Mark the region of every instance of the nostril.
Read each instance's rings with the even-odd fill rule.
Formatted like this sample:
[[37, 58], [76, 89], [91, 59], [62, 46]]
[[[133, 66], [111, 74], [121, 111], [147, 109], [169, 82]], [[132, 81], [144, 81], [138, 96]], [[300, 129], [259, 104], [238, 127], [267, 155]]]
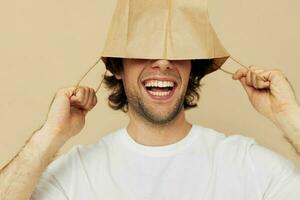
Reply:
[[169, 69], [173, 68], [172, 67], [172, 64], [170, 60], [164, 60], [160, 59], [162, 60], [157, 60], [153, 63], [152, 67], [155, 68], [159, 68], [164, 70]]

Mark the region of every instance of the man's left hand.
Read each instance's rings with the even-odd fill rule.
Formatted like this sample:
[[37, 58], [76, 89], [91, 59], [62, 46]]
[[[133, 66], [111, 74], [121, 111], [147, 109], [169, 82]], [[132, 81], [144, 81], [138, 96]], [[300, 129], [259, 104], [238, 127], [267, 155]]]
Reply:
[[277, 114], [284, 112], [289, 112], [289, 110], [296, 107], [300, 107], [292, 87], [285, 75], [279, 70], [265, 70], [254, 66], [250, 66], [249, 69], [240, 69], [236, 71], [232, 77], [235, 80], [239, 80], [246, 92], [253, 107], [260, 113], [273, 121], [275, 120]]

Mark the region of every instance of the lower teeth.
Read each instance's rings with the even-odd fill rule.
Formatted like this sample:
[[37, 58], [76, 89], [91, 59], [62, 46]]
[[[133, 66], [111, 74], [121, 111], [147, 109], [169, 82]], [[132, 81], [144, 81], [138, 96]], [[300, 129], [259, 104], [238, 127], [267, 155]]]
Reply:
[[150, 94], [154, 96], [166, 96], [170, 94], [170, 91], [166, 92], [157, 92], [149, 91]]

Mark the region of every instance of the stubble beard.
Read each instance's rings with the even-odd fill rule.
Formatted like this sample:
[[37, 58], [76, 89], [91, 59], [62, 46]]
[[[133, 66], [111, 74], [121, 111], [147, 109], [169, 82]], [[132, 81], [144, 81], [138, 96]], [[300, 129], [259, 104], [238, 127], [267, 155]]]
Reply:
[[152, 124], [153, 125], [159, 126], [163, 126], [169, 124], [175, 120], [183, 108], [184, 107], [185, 93], [184, 91], [183, 94], [177, 99], [175, 105], [166, 113], [161, 113], [152, 111], [155, 110], [144, 104], [144, 103], [140, 97], [132, 95], [127, 95], [128, 103], [129, 108], [132, 108], [139, 116], [141, 118], [145, 121]]

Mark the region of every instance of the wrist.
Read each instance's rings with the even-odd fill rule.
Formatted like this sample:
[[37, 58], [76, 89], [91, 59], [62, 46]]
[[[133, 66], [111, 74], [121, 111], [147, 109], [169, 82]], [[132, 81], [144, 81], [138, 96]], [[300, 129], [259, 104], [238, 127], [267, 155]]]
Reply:
[[272, 120], [275, 125], [286, 133], [289, 134], [296, 133], [300, 133], [300, 108], [299, 104], [294, 104], [296, 105], [291, 105], [287, 106], [280, 112], [273, 114]]
[[46, 123], [45, 123], [41, 129], [38, 131], [40, 132], [47, 135], [47, 137], [48, 137], [54, 140], [62, 141], [66, 141], [72, 137], [72, 135], [67, 133], [66, 131], [61, 128], [57, 126], [53, 126]]
[[49, 152], [49, 156], [51, 154], [55, 154], [64, 144], [69, 138], [64, 136], [63, 134], [60, 134], [60, 132], [56, 130], [54, 130], [46, 126], [44, 126], [34, 134], [31, 140], [31, 142], [36, 148], [40, 149], [41, 153], [44, 152]]
[[287, 118], [291, 118], [299, 115], [300, 113], [300, 105], [298, 104], [294, 104], [292, 105], [287, 105], [283, 107], [285, 108], [282, 108], [279, 112], [273, 113], [273, 121], [275, 122], [279, 122], [283, 119]]
[[49, 130], [45, 128], [41, 128], [41, 129], [35, 132], [30, 139], [26, 145], [16, 158], [14, 162], [20, 162], [25, 166], [31, 166], [31, 170], [35, 172], [41, 173], [41, 169], [42, 171], [53, 159], [55, 155], [67, 140], [64, 138], [60, 137], [55, 134], [52, 134]]

